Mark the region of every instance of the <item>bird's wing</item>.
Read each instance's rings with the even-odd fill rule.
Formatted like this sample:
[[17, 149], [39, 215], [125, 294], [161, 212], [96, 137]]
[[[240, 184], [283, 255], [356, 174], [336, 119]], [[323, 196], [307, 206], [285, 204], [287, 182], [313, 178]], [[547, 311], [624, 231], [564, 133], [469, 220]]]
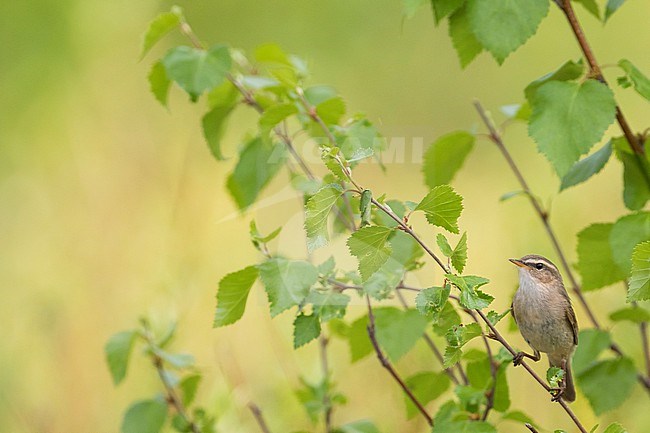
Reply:
[[515, 322], [516, 323], [517, 323], [517, 319], [515, 314], [514, 303], [515, 302], [511, 303], [511, 309], [510, 307], [511, 313]]
[[574, 343], [576, 346], [578, 343], [578, 332], [579, 332], [577, 320], [573, 309], [570, 303], [566, 306], [566, 317], [569, 324], [572, 330]]

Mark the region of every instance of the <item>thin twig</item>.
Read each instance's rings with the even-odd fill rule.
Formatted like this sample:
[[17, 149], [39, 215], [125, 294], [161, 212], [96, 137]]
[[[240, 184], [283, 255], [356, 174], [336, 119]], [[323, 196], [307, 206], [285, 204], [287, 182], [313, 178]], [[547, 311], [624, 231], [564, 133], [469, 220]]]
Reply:
[[525, 423], [525, 426], [530, 432], [535, 433], [539, 433], [537, 429], [529, 423]]
[[264, 418], [261, 410], [256, 404], [251, 402], [248, 406], [252, 413], [260, 429], [264, 433], [270, 433], [271, 431], [268, 426]]
[[433, 419], [401, 378], [390, 362], [382, 351], [376, 338], [375, 325], [375, 320], [371, 304], [370, 297], [366, 294], [366, 299], [368, 311], [368, 320], [369, 320], [367, 329], [370, 340], [380, 363], [391, 375], [420, 412], [430, 426], [433, 426]]
[[[328, 385], [327, 390], [329, 391], [329, 369], [327, 351], [327, 347], [329, 342], [328, 338], [322, 334], [319, 336], [321, 364], [323, 379]], [[324, 414], [325, 433], [330, 433], [332, 429], [332, 423], [331, 423], [333, 408], [329, 392], [325, 392], [323, 396], [323, 405], [325, 409]]]
[[[561, 246], [554, 230], [550, 223], [548, 214], [542, 207], [536, 197], [532, 192], [521, 172], [505, 145], [501, 136], [488, 114], [479, 101], [475, 99], [474, 104], [476, 109], [483, 122], [488, 129], [491, 141], [498, 147], [518, 181], [543, 225], [548, 236], [559, 258], [563, 269], [570, 281], [572, 288], [572, 292], [575, 294], [591, 322], [597, 330], [602, 328], [593, 311], [587, 302], [584, 296], [580, 286]], [[639, 373], [637, 377], [640, 383], [650, 392], [650, 376], [646, 377]], [[624, 356], [623, 352], [616, 343], [612, 343], [609, 348], [619, 356]]]
[[[433, 341], [425, 331], [422, 336], [425, 341], [436, 357], [442, 366], [444, 367], [444, 358], [442, 354]], [[398, 299], [405, 310], [409, 309], [408, 305], [404, 297], [401, 293], [399, 289], [404, 288], [401, 283], [397, 287], [396, 294]], [[458, 385], [459, 381], [451, 368], [444, 368], [445, 373], [447, 374], [454, 384]], [[461, 373], [464, 377], [464, 372], [462, 372], [462, 367], [459, 362], [456, 364], [460, 367]]]

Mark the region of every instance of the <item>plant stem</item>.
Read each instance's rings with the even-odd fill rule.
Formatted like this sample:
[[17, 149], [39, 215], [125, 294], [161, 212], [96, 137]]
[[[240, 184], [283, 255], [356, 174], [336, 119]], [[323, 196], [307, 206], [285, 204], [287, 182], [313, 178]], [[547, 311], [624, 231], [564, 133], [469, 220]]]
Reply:
[[[498, 148], [501, 152], [529, 200], [537, 215], [541, 221], [557, 255], [560, 259], [561, 264], [564, 271], [571, 283], [573, 293], [575, 294], [595, 329], [602, 329], [600, 324], [591, 308], [587, 302], [585, 297], [571, 267], [561, 246], [554, 230], [550, 223], [548, 214], [542, 207], [529, 187], [523, 175], [507, 149], [500, 134], [484, 108], [478, 100], [474, 100], [474, 104], [476, 109], [483, 122], [489, 131], [489, 138]], [[650, 376], [647, 378], [638, 373], [637, 377], [640, 383], [650, 392]], [[620, 357], [625, 355], [616, 343], [612, 343], [609, 348]]]
[[525, 423], [525, 426], [530, 432], [535, 433], [539, 433], [537, 429], [529, 423]]
[[267, 425], [262, 412], [260, 408], [256, 404], [251, 402], [248, 406], [252, 413], [260, 429], [264, 433], [269, 433], [271, 432]]
[[375, 327], [375, 320], [369, 295], [366, 295], [366, 300], [368, 311], [368, 317], [369, 321], [367, 329], [370, 340], [380, 363], [390, 374], [395, 380], [420, 412], [427, 422], [429, 426], [433, 426], [433, 420], [424, 407], [415, 396], [398, 374], [384, 354], [381, 349], [376, 338]]
[[[319, 342], [322, 372], [324, 382], [325, 380], [328, 384], [327, 390], [329, 391], [329, 369], [327, 352], [327, 348], [329, 341], [322, 333], [319, 338]], [[326, 392], [323, 397], [323, 405], [325, 409], [324, 417], [325, 433], [330, 433], [332, 429], [332, 423], [331, 423], [333, 407], [331, 401], [329, 393], [330, 392]]]

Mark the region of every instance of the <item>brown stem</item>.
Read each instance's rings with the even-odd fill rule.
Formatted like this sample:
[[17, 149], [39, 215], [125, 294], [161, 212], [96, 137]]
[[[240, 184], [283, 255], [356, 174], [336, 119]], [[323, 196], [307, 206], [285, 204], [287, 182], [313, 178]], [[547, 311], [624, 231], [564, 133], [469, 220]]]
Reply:
[[[319, 337], [320, 349], [321, 365], [323, 377], [323, 380], [329, 384], [329, 368], [327, 352], [327, 348], [329, 341], [323, 334]], [[332, 425], [331, 421], [333, 408], [330, 397], [329, 392], [326, 392], [323, 397], [323, 405], [325, 409], [324, 417], [325, 433], [330, 433], [332, 430]], [[329, 385], [327, 389], [329, 390]]]
[[[592, 76], [606, 85], [608, 84], [603, 75], [599, 64], [596, 59], [592, 49], [587, 40], [583, 30], [578, 20], [570, 0], [562, 0], [562, 5], [561, 9], [567, 19], [577, 41], [589, 65]], [[616, 110], [616, 118], [630, 146], [636, 155], [644, 155], [644, 150], [638, 139], [633, 132], [621, 110], [617, 105]]]
[[537, 429], [529, 423], [525, 423], [525, 426], [530, 432], [535, 433], [539, 433]]
[[375, 321], [370, 299], [371, 298], [366, 294], [366, 300], [368, 311], [368, 317], [369, 321], [367, 329], [370, 340], [380, 363], [391, 375], [420, 412], [430, 426], [433, 426], [433, 419], [401, 378], [390, 362], [381, 350], [376, 337], [375, 328]]
[[[428, 334], [424, 333], [422, 337], [425, 341], [434, 354], [434, 356], [439, 360], [440, 364], [444, 366], [444, 358], [442, 354]], [[396, 293], [398, 299], [405, 310], [408, 310], [408, 305], [404, 297], [399, 289], [403, 289], [405, 287], [400, 284], [397, 288]], [[451, 368], [444, 368], [445, 372], [454, 384], [458, 385], [459, 381]], [[458, 362], [459, 371], [462, 376], [466, 378], [462, 370], [462, 366]]]
[[261, 410], [256, 404], [251, 402], [248, 406], [252, 413], [260, 429], [264, 433], [269, 433], [271, 432], [264, 418]]
[[[594, 313], [585, 298], [580, 286], [561, 246], [554, 230], [550, 223], [548, 214], [542, 207], [530, 189], [524, 177], [507, 149], [499, 132], [483, 107], [479, 101], [475, 99], [474, 104], [478, 113], [486, 127], [488, 128], [490, 140], [498, 147], [518, 181], [522, 189], [526, 194], [531, 204], [542, 223], [555, 251], [559, 258], [563, 269], [570, 281], [572, 287], [572, 291], [578, 299], [592, 324], [597, 330], [602, 328]], [[650, 377], [647, 378], [640, 374], [636, 375], [640, 383], [650, 392]], [[612, 343], [609, 348], [620, 357], [625, 355], [616, 343]]]
[[650, 345], [648, 341], [648, 337], [647, 322], [642, 322], [640, 325], [640, 331], [642, 342], [644, 357], [646, 369], [646, 383], [650, 378]]

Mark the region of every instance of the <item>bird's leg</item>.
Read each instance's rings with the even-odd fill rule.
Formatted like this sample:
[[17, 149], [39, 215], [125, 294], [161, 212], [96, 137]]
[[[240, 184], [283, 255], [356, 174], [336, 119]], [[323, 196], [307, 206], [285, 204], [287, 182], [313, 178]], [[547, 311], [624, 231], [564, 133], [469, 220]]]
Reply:
[[531, 355], [522, 351], [518, 352], [513, 358], [513, 365], [516, 366], [520, 365], [524, 357], [526, 357], [530, 359], [535, 362], [538, 362], [541, 358], [540, 352], [535, 349], [533, 349], [535, 354]]
[[565, 374], [559, 383], [559, 388], [551, 389], [552, 394], [553, 392], [553, 398], [552, 396], [551, 401], [556, 402], [561, 398], [566, 388], [566, 378], [565, 380], [566, 374], [566, 360], [563, 360], [562, 363], [561, 367]]

